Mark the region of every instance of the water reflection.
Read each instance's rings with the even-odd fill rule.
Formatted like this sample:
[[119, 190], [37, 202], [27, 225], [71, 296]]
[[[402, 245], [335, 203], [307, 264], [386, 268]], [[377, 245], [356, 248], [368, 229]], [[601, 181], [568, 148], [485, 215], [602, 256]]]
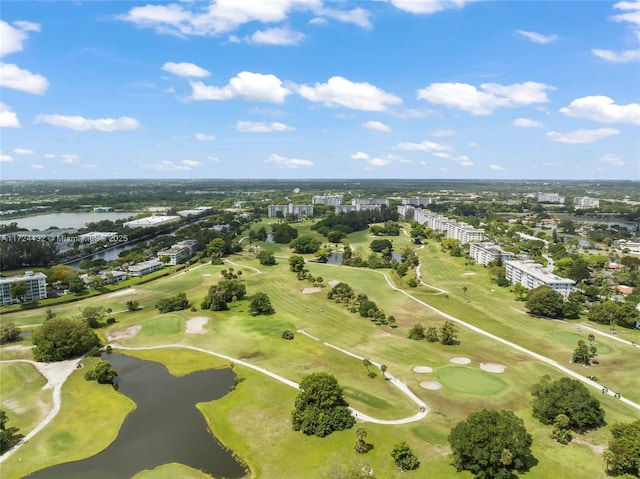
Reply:
[[[172, 462], [184, 464], [216, 477], [239, 478], [246, 474], [244, 467], [233, 457], [232, 453], [224, 449], [208, 430], [207, 423], [195, 404], [220, 398], [226, 394], [234, 384], [235, 375], [230, 369], [201, 371], [182, 377], [175, 377], [161, 364], [115, 353], [104, 356], [118, 372], [119, 391], [132, 399], [136, 404], [136, 409], [128, 415], [115, 441], [99, 454], [84, 460], [54, 466], [30, 475], [28, 479], [129, 479], [138, 472]], [[108, 411], [95, 410], [95, 414], [108, 414]]]

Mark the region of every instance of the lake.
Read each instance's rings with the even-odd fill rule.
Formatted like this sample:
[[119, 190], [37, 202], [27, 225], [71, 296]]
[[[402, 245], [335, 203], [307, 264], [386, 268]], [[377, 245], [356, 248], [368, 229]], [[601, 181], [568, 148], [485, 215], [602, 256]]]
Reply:
[[[104, 360], [109, 361], [118, 373], [119, 392], [131, 398], [136, 404], [136, 409], [127, 416], [115, 441], [104, 450], [96, 455], [86, 459], [50, 467], [26, 476], [30, 479], [129, 479], [139, 472], [172, 462], [184, 464], [215, 477], [239, 478], [247, 474], [244, 466], [236, 460], [231, 452], [223, 448], [209, 430], [205, 419], [196, 407], [196, 403], [214, 400], [226, 395], [234, 385], [235, 373], [229, 369], [199, 371], [182, 377], [172, 376], [164, 365], [151, 361], [147, 361], [116, 353], [102, 355]], [[96, 410], [94, 414], [108, 414], [107, 410]]]
[[114, 212], [92, 213], [52, 213], [21, 218], [4, 220], [0, 220], [0, 225], [8, 225], [12, 223], [17, 223], [18, 227], [27, 229], [31, 231], [35, 230], [42, 231], [47, 229], [52, 226], [55, 226], [62, 229], [67, 228], [73, 228], [77, 229], [85, 227], [88, 223], [106, 220], [114, 221], [118, 219], [126, 219], [137, 214], [137, 212]]

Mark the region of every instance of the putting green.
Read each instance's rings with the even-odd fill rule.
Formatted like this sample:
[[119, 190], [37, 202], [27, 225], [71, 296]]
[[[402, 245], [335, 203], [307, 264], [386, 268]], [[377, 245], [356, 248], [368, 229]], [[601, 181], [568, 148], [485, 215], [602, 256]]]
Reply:
[[446, 389], [454, 392], [477, 395], [490, 395], [498, 393], [507, 387], [507, 383], [502, 379], [494, 374], [470, 367], [458, 366], [445, 366], [436, 370], [436, 376]]
[[166, 315], [158, 315], [144, 322], [140, 335], [155, 336], [171, 335], [180, 333], [182, 330], [182, 319], [176, 315]]

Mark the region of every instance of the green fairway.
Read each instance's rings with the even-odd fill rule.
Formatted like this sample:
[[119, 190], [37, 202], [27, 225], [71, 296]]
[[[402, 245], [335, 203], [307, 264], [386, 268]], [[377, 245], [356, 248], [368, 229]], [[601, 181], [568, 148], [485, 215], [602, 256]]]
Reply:
[[436, 376], [447, 390], [458, 393], [483, 396], [497, 394], [505, 389], [508, 385], [496, 374], [483, 371], [472, 367], [456, 366], [445, 366], [436, 370]]

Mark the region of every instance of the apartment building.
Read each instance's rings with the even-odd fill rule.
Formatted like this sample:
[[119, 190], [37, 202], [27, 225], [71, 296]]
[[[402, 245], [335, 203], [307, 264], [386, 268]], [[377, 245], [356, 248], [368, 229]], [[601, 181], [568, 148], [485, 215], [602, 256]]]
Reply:
[[398, 213], [405, 218], [413, 213], [413, 220], [430, 228], [438, 233], [444, 233], [446, 238], [456, 239], [463, 243], [481, 242], [485, 240], [485, 234], [483, 229], [476, 228], [466, 223], [457, 221], [441, 215], [436, 214], [424, 209], [416, 209], [408, 205], [398, 206]]
[[[0, 304], [4, 305], [9, 304], [18, 303], [22, 301], [27, 302], [36, 301], [42, 299], [46, 299], [47, 295], [46, 288], [46, 275], [40, 272], [26, 271], [23, 275], [0, 278]], [[11, 296], [11, 286], [16, 283], [24, 282], [26, 289], [26, 293], [24, 298], [15, 298]]]
[[317, 195], [312, 197], [312, 204], [320, 204], [324, 205], [335, 206], [342, 205], [343, 199], [343, 195]]
[[592, 198], [588, 197], [575, 197], [573, 204], [575, 209], [599, 208], [599, 199]]
[[412, 197], [410, 198], [400, 198], [402, 205], [421, 206], [425, 206], [436, 203], [437, 197]]
[[507, 261], [512, 259], [516, 256], [514, 253], [505, 251], [501, 248], [493, 243], [489, 242], [474, 242], [470, 244], [470, 255], [476, 263], [486, 266], [490, 263], [500, 258], [503, 261]]
[[160, 261], [154, 259], [138, 263], [134, 265], [128, 267], [129, 274], [133, 276], [137, 276], [139, 277], [161, 269], [163, 265]]
[[548, 286], [562, 295], [566, 301], [575, 283], [572, 279], [563, 278], [547, 271], [545, 271], [542, 265], [531, 260], [510, 260], [505, 262], [507, 280], [512, 284], [518, 283], [529, 289], [533, 289], [544, 285]]
[[287, 205], [268, 205], [268, 217], [276, 217], [278, 212], [282, 213], [283, 217], [289, 214], [299, 216], [313, 216], [313, 205], [295, 205], [291, 203]]
[[344, 213], [358, 211], [380, 211], [382, 205], [378, 204], [359, 204], [355, 205], [339, 205], [335, 207], [335, 214]]
[[185, 261], [193, 256], [197, 250], [197, 240], [185, 240], [172, 245], [169, 249], [161, 251], [157, 253], [158, 260], [162, 261], [161, 257], [168, 257], [169, 259], [167, 264], [172, 265], [176, 265]]
[[555, 203], [564, 204], [565, 198], [556, 193], [538, 192], [534, 196], [538, 202]]

